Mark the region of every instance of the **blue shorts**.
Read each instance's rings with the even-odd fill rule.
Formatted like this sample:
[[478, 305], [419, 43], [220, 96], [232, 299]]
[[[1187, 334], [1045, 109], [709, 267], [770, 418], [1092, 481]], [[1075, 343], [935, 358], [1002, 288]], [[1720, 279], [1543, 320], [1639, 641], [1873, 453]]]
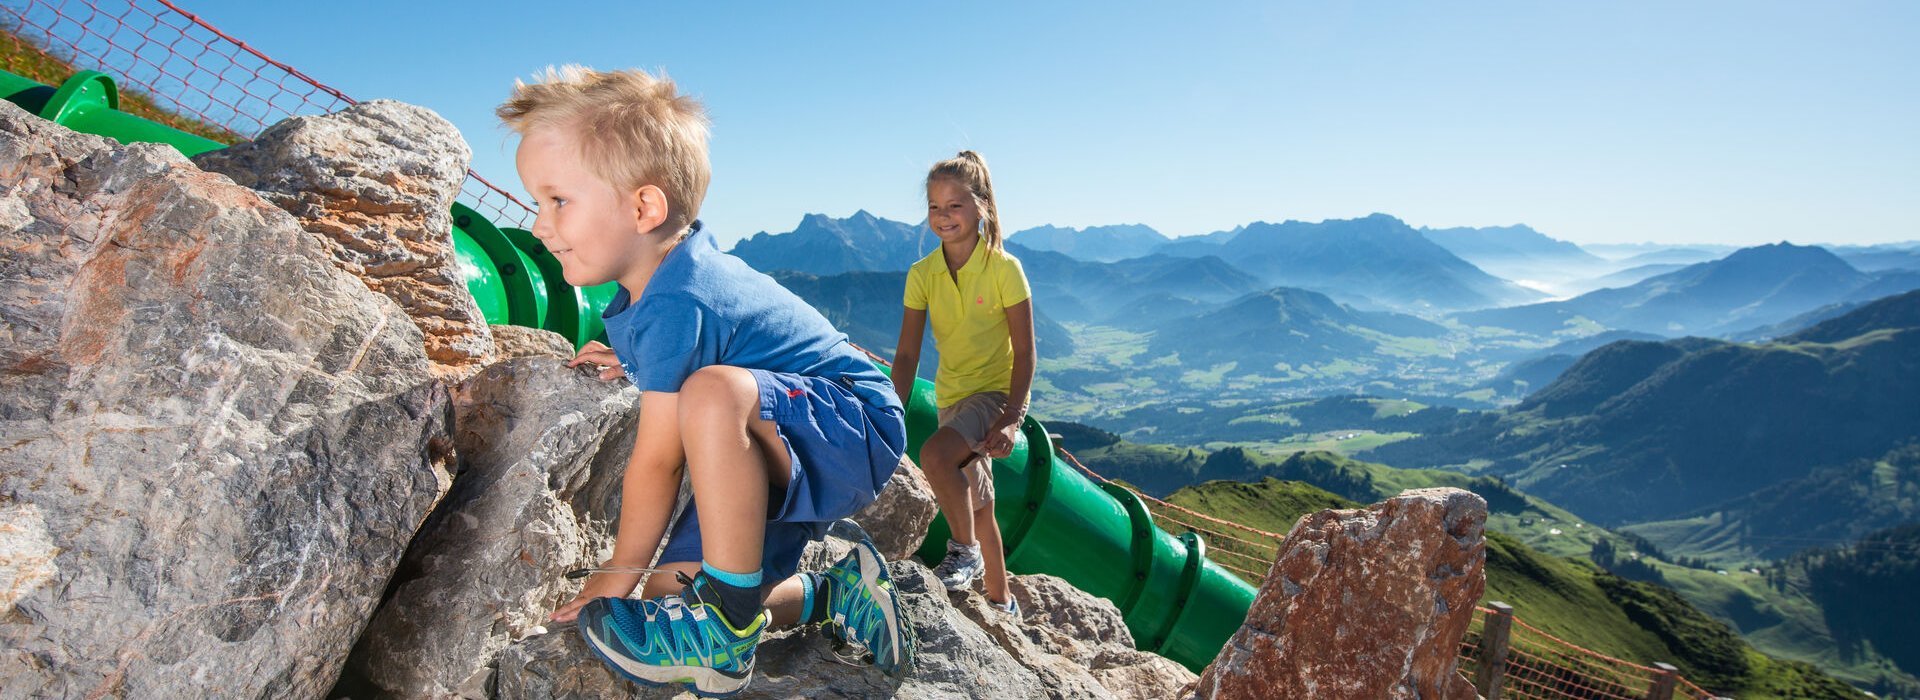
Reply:
[[[786, 493], [770, 495], [762, 563], [763, 578], [769, 587], [795, 574], [805, 544], [823, 538], [830, 522], [852, 515], [872, 502], [890, 479], [903, 457], [906, 441], [903, 417], [897, 408], [863, 400], [854, 391], [857, 386], [867, 394], [892, 390], [884, 385], [750, 369], [758, 387], [761, 419], [773, 421], [787, 448], [791, 471]], [[671, 527], [660, 563], [703, 561], [696, 501], [691, 501]]]

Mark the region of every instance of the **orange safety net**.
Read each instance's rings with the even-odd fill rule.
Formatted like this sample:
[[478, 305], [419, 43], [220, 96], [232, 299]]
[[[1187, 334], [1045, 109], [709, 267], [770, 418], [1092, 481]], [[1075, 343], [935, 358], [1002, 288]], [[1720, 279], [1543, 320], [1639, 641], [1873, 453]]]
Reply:
[[[329, 113], [355, 104], [356, 100], [239, 40], [167, 0], [15, 0], [0, 8], [0, 26], [49, 58], [79, 70], [99, 70], [112, 76], [122, 89], [123, 100], [150, 101], [168, 116], [141, 115], [227, 144], [253, 137], [286, 117]], [[470, 169], [459, 199], [502, 225], [526, 227], [534, 216], [531, 208]], [[63, 76], [28, 75], [44, 82], [62, 80]]]
[[[1665, 671], [1623, 660], [1568, 642], [1528, 624], [1516, 616], [1512, 620], [1501, 694], [1502, 698], [1553, 699], [1566, 698], [1640, 700], [1648, 697], [1657, 680]], [[1474, 678], [1483, 663], [1481, 645], [1486, 617], [1497, 613], [1481, 606], [1472, 626], [1461, 643], [1459, 669], [1467, 678]], [[1675, 674], [1673, 698], [1708, 700], [1718, 696]]]

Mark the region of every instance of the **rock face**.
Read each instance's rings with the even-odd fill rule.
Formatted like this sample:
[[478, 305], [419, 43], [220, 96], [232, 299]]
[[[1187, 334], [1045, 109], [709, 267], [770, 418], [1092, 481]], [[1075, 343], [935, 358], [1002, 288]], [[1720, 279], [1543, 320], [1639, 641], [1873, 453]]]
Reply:
[[551, 331], [520, 326], [495, 324], [489, 327], [494, 341], [496, 359], [501, 361], [522, 357], [553, 357], [563, 360], [571, 360], [575, 354], [574, 348], [563, 336]]
[[295, 216], [306, 230], [322, 239], [337, 265], [361, 279], [367, 287], [400, 303], [424, 335], [425, 349], [437, 375], [453, 383], [479, 370], [494, 355], [490, 330], [455, 265], [450, 208], [464, 179], [471, 153], [457, 129], [429, 109], [378, 99], [328, 115], [294, 117], [275, 124], [252, 141], [197, 156], [194, 161], [207, 170], [224, 174]]
[[1473, 605], [1484, 589], [1484, 525], [1487, 514], [1484, 499], [1464, 490], [1445, 488], [1413, 490], [1363, 510], [1326, 510], [1302, 518], [1289, 533], [1254, 602], [1247, 621], [1197, 681], [1201, 698], [1476, 698], [1472, 685], [1456, 671], [1457, 648], [1471, 621]]
[[909, 558], [924, 542], [928, 527], [938, 513], [938, 507], [923, 473], [909, 460], [904, 460], [875, 501], [852, 518], [866, 530], [875, 544], [889, 561]]
[[1, 552], [25, 552], [26, 575], [10, 575], [12, 604], [0, 613], [0, 697], [316, 697], [331, 685], [410, 537], [448, 485], [450, 398], [430, 372], [420, 334], [401, 308], [338, 269], [325, 249], [289, 215], [222, 177], [201, 172], [165, 145], [127, 145], [72, 132], [0, 102], [0, 435]]
[[983, 595], [971, 592], [950, 596], [957, 608], [1041, 680], [1046, 698], [1116, 698], [1145, 700], [1171, 698], [1197, 678], [1193, 672], [1165, 657], [1138, 650], [1118, 608], [1109, 601], [1078, 590], [1058, 577], [1043, 575], [1010, 576], [1009, 592], [1020, 603], [1022, 614], [1018, 619], [994, 609]]
[[[1039, 678], [1025, 668], [947, 601], [947, 594], [928, 569], [914, 561], [896, 561], [889, 565], [907, 613], [919, 635], [920, 652], [913, 672], [896, 687], [873, 667], [845, 665], [834, 658], [825, 639], [811, 628], [778, 632], [763, 641], [758, 653], [755, 680], [739, 698], [895, 697], [902, 698], [1030, 698], [1047, 696]], [[616, 677], [583, 643], [575, 629], [562, 629], [512, 645], [500, 655], [495, 698], [508, 699], [557, 698], [585, 700], [614, 697], [661, 698], [681, 697], [677, 689], [644, 689]]]
[[[826, 640], [812, 628], [774, 632], [762, 645], [754, 682], [742, 698], [843, 697], [960, 698], [1170, 698], [1194, 680], [1194, 674], [1168, 659], [1134, 649], [1117, 607], [1049, 576], [1015, 576], [1011, 587], [1025, 614], [1017, 619], [991, 608], [984, 597], [974, 592], [948, 593], [921, 563], [892, 560], [889, 568], [917, 634], [919, 652], [914, 670], [896, 686], [871, 667], [846, 665], [835, 659]], [[635, 697], [650, 698], [682, 697], [679, 691], [642, 689], [616, 677], [583, 645], [576, 630], [565, 628], [512, 645], [499, 655], [494, 697], [503, 699]], [[821, 570], [847, 551], [846, 543], [833, 538], [809, 546], [800, 569]]]
[[415, 538], [391, 584], [392, 590], [352, 654], [342, 688], [355, 697], [443, 697], [483, 687], [491, 658], [512, 641], [536, 632], [553, 609], [577, 593], [579, 585], [563, 578], [564, 571], [593, 564], [609, 556], [621, 476], [632, 449], [638, 416], [638, 392], [625, 382], [603, 382], [566, 368], [561, 360], [537, 356], [492, 365], [454, 389], [459, 467], [452, 489]]

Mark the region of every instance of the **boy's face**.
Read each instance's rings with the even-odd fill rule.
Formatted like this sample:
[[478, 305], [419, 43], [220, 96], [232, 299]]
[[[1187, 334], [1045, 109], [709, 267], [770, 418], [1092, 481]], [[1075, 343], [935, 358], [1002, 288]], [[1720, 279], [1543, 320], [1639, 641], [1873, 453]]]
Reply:
[[589, 172], [581, 157], [576, 137], [568, 128], [542, 127], [527, 133], [517, 149], [516, 164], [521, 180], [535, 200], [538, 214], [531, 231], [561, 263], [566, 282], [583, 288], [622, 278], [641, 261], [647, 247], [636, 217], [634, 192], [625, 193]]
[[963, 185], [948, 178], [935, 178], [927, 183], [928, 207], [928, 223], [937, 236], [945, 243], [960, 243], [978, 234], [981, 215], [970, 192]]

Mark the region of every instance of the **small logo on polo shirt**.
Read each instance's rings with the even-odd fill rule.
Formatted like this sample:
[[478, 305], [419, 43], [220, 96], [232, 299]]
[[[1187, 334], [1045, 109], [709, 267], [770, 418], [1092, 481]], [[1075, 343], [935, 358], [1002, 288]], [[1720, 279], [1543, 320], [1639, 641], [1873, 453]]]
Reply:
[[976, 305], [984, 305], [984, 296], [976, 296]]

